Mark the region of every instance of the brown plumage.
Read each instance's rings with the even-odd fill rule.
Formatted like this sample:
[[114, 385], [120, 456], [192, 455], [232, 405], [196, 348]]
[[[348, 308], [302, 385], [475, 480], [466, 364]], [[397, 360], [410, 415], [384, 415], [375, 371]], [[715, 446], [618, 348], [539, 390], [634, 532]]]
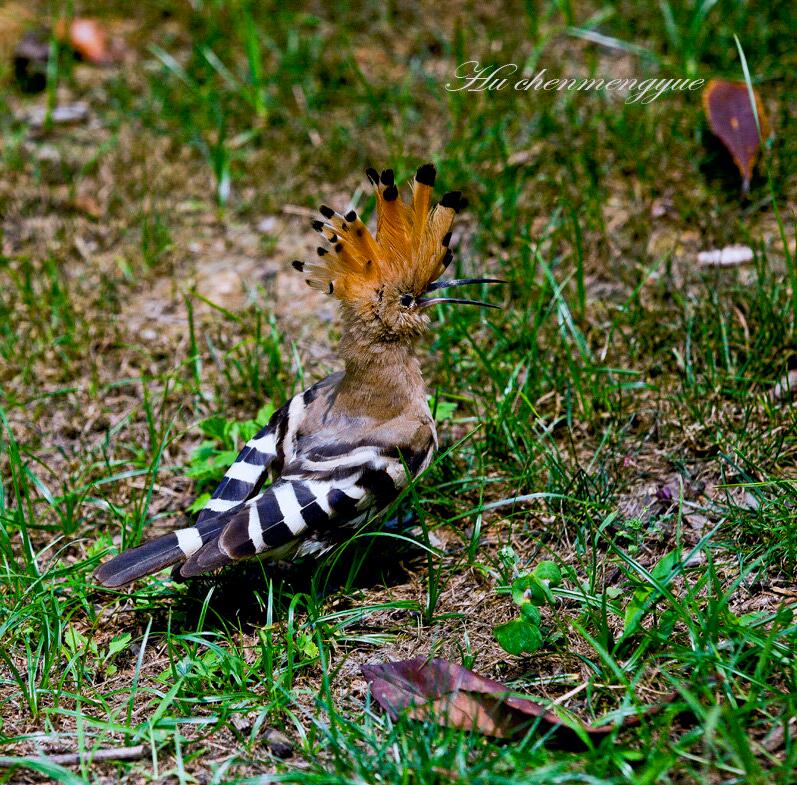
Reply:
[[447, 286], [499, 282], [495, 279], [437, 280], [451, 260], [450, 233], [455, 214], [465, 204], [458, 191], [446, 194], [437, 206], [430, 206], [435, 169], [428, 163], [417, 171], [410, 205], [401, 200], [392, 170], [366, 170], [376, 196], [377, 227], [375, 237], [353, 211], [343, 216], [326, 206], [319, 208], [323, 219], [312, 224], [326, 242], [311, 262], [293, 262], [310, 285], [340, 300], [344, 326], [339, 352], [345, 368], [295, 396], [273, 415], [267, 426], [246, 444], [195, 523], [121, 554], [99, 568], [95, 576], [103, 585], [117, 587], [173, 564], [183, 578], [201, 574], [249, 557], [276, 558], [322, 554], [342, 536], [391, 504], [408, 482], [430, 465], [437, 443], [436, 427], [428, 407], [424, 382], [413, 347], [430, 322], [425, 310], [440, 302], [488, 305], [477, 301], [423, 296]]

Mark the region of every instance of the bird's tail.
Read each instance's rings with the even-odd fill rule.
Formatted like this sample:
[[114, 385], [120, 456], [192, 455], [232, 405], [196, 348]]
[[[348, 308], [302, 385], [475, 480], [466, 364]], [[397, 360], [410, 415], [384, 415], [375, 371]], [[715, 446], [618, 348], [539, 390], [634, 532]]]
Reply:
[[204, 545], [216, 538], [229, 520], [227, 515], [209, 519], [196, 526], [180, 529], [149, 541], [135, 548], [125, 551], [98, 567], [94, 574], [95, 579], [104, 586], [111, 588], [121, 587], [135, 580], [188, 559]]

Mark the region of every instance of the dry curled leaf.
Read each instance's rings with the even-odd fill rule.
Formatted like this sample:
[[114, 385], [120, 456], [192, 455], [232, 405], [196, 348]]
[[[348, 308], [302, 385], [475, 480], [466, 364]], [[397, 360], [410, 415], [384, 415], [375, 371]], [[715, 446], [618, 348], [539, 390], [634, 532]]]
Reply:
[[732, 156], [743, 178], [743, 194], [748, 192], [753, 169], [762, 140], [767, 138], [769, 134], [768, 125], [758, 93], [753, 90], [761, 135], [757, 126], [748, 88], [747, 83], [717, 79], [711, 79], [703, 92], [703, 104], [712, 132], [721, 140]]
[[[536, 722], [542, 732], [555, 731], [557, 740], [566, 746], [582, 746], [587, 737], [600, 738], [614, 731], [618, 727], [614, 724], [595, 726], [550, 711], [531, 699], [516, 695], [504, 684], [479, 675], [459, 665], [437, 658], [429, 660], [420, 657], [409, 660], [379, 664], [374, 663], [361, 666], [361, 672], [369, 684], [373, 697], [394, 719], [404, 711], [413, 719], [433, 721], [446, 726], [475, 731], [498, 738], [513, 738], [524, 734]], [[639, 715], [623, 719], [622, 728], [638, 724]], [[657, 712], [662, 706], [654, 706], [647, 713]], [[674, 693], [666, 702], [676, 698]]]

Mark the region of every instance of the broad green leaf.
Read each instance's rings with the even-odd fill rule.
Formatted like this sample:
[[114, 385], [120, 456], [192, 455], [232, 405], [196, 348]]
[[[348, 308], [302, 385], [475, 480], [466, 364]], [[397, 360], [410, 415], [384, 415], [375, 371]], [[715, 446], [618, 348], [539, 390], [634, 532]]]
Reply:
[[435, 415], [436, 422], [441, 422], [451, 418], [454, 414], [458, 406], [456, 402], [448, 401], [442, 401], [438, 400]]
[[73, 654], [88, 651], [96, 655], [96, 644], [78, 630], [72, 626], [68, 626], [64, 635], [64, 642]]
[[539, 579], [534, 573], [521, 576], [514, 580], [512, 586], [512, 590], [513, 598], [518, 605], [525, 601], [540, 606], [545, 604], [554, 602], [553, 596], [546, 582]]
[[526, 601], [519, 605], [519, 608], [521, 615], [525, 621], [534, 626], [540, 627], [541, 621], [541, 615], [538, 607], [533, 604], [529, 601]]
[[317, 645], [309, 633], [301, 632], [297, 637], [296, 644], [298, 649], [307, 657], [311, 659], [314, 659], [319, 656], [319, 650]]
[[527, 588], [527, 581], [525, 576], [514, 580], [512, 587], [512, 598], [514, 602], [519, 608], [521, 614], [526, 621], [539, 627], [541, 619], [540, 612], [533, 602], [531, 590]]
[[547, 581], [549, 586], [558, 586], [562, 581], [562, 575], [558, 566], [553, 561], [543, 560], [533, 569], [533, 574], [541, 581]]
[[258, 411], [255, 417], [256, 422], [262, 427], [266, 425], [275, 411], [275, 407], [273, 403], [267, 401]]
[[504, 624], [496, 626], [493, 631], [496, 639], [501, 647], [510, 654], [518, 656], [524, 653], [531, 653], [537, 650], [542, 644], [542, 634], [539, 628], [521, 619], [516, 619]]
[[245, 442], [252, 438], [262, 427], [254, 420], [248, 420], [240, 423], [239, 434], [239, 438], [240, 442]]
[[107, 657], [112, 657], [127, 647], [131, 639], [131, 633], [125, 633], [112, 639], [109, 644]]
[[206, 419], [199, 423], [200, 430], [206, 435], [214, 438], [219, 441], [224, 442], [227, 431], [228, 424], [226, 419], [219, 415], [215, 415]]
[[196, 513], [202, 510], [211, 497], [211, 494], [206, 492], [200, 495], [186, 510], [190, 513]]

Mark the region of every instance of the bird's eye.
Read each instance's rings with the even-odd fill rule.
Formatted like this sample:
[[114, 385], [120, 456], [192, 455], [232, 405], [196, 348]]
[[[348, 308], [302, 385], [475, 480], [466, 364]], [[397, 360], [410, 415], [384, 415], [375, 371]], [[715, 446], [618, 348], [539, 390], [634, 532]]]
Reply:
[[412, 305], [414, 301], [413, 295], [409, 294], [403, 294], [400, 298], [400, 304], [405, 307], [408, 307]]

